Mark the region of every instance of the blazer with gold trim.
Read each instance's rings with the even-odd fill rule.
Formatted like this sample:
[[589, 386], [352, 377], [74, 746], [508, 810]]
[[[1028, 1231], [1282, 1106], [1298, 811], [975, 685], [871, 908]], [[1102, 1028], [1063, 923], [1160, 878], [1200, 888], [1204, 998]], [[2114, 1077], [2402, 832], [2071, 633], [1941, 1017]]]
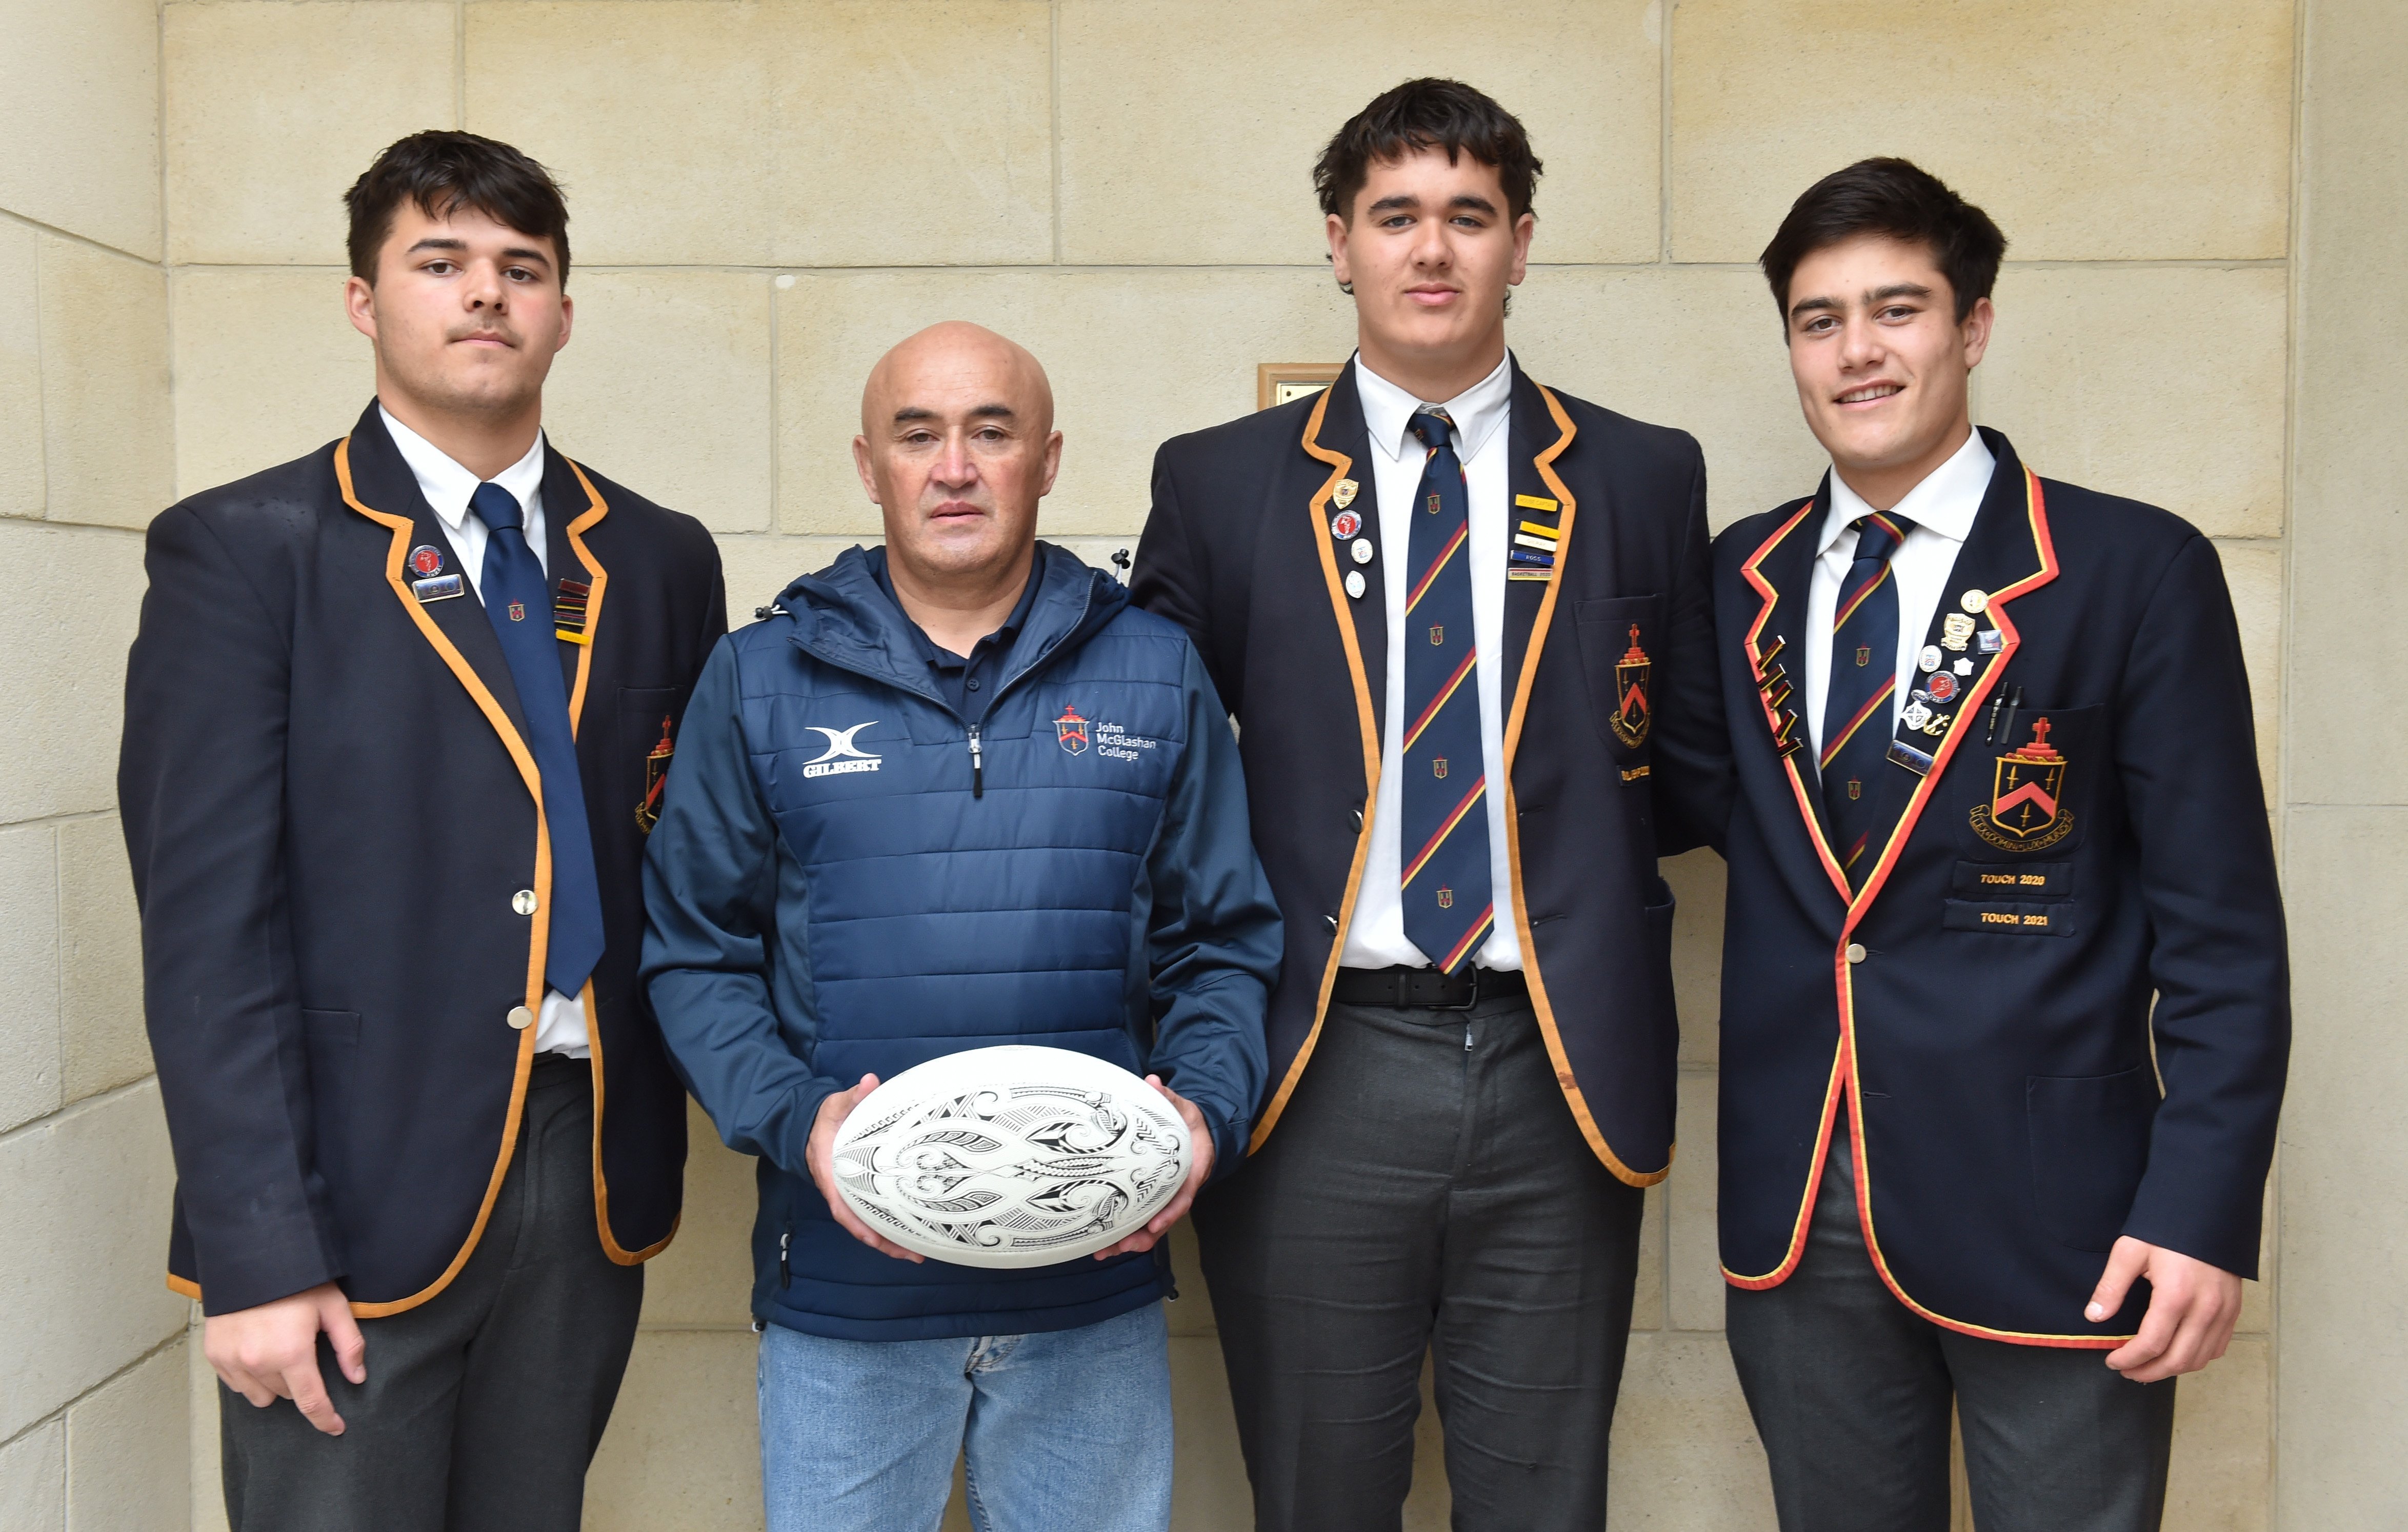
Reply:
[[[429, 547], [456, 573], [459, 560], [371, 404], [351, 435], [296, 461], [180, 502], [150, 524], [141, 624], [129, 659], [119, 794], [142, 923], [147, 1017], [178, 1170], [168, 1281], [218, 1314], [338, 1280], [362, 1315], [408, 1310], [444, 1288], [473, 1249], [513, 1149], [536, 1034], [506, 1018], [542, 1002], [549, 864], [534, 765], [506, 659], [474, 592], [423, 603], [412, 594], [414, 551]], [[640, 812], [667, 763], [686, 696], [726, 622], [717, 553], [707, 531], [548, 451], [542, 487], [551, 581], [574, 580], [556, 616], [564, 666], [603, 901], [607, 949], [585, 992], [595, 1093], [597, 1238], [614, 1261], [637, 1263], [666, 1245], [678, 1218], [685, 1142], [682, 1095], [635, 976], [643, 927]], [[512, 909], [520, 890], [538, 895], [532, 918]]]
[[[1718, 839], [1729, 797], [1728, 764], [1713, 653], [1703, 457], [1686, 434], [1641, 423], [1539, 385], [1514, 365], [1512, 384], [1508, 527], [1527, 520], [1548, 528], [1556, 550], [1548, 578], [1508, 580], [1504, 620], [1505, 811], [1514, 920], [1535, 1010], [1572, 1115], [1603, 1165], [1633, 1185], [1660, 1181], [1671, 1162], [1677, 1035], [1670, 966], [1672, 894], [1657, 874], [1657, 857]], [[1138, 602], [1188, 627], [1240, 727], [1254, 838], [1284, 920], [1286, 958], [1268, 1009], [1269, 1094], [1256, 1118], [1255, 1146], [1272, 1131], [1312, 1054], [1368, 857], [1387, 689], [1383, 581], [1370, 578], [1359, 600], [1345, 594], [1332, 517], [1350, 511], [1379, 547], [1377, 493], [1353, 367], [1323, 393], [1165, 443], [1155, 458], [1152, 509], [1132, 576]]]
[[2110, 1348], [2132, 1335], [2149, 1296], [2139, 1283], [2121, 1313], [2094, 1325], [2083, 1314], [2115, 1238], [2126, 1234], [2252, 1277], [2290, 1033], [2285, 932], [2237, 628], [2214, 546], [2171, 513], [2032, 475], [1998, 432], [1983, 431], [1998, 466], [1926, 637], [1952, 694], [1919, 729], [1902, 719], [1894, 738], [1929, 765], [1894, 751], [1879, 785], [1894, 828], [1860, 888], [1851, 893], [1832, 858], [1802, 710], [1808, 585], [1829, 489], [1729, 527], [1715, 542], [1715, 614], [1739, 793], [1730, 828], [1720, 1053], [1720, 1235], [1726, 1280], [1745, 1289], [1777, 1286], [1797, 1267], [1832, 1134], [1852, 1135], [1859, 1215], [1877, 1268], [1897, 1297], [1926, 1319], [1976, 1336], [2040, 1345]]

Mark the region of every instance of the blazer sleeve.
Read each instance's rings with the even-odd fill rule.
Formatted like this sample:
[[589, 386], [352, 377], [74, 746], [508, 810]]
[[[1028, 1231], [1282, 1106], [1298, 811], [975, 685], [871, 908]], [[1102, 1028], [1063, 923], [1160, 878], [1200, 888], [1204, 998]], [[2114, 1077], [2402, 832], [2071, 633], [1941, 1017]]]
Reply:
[[289, 616], [281, 619], [251, 578], [257, 562], [236, 559], [200, 514], [179, 506], [154, 520], [146, 541], [149, 584], [128, 665], [118, 792], [140, 918], [146, 1018], [206, 1310], [214, 1315], [254, 1307], [345, 1276], [337, 1234], [313, 1153], [313, 1120], [281, 850], [290, 680]]
[[1713, 567], [1707, 520], [1705, 464], [1696, 444], [1684, 437], [1691, 465], [1686, 508], [1676, 552], [1659, 672], [1666, 682], [1658, 691], [1652, 780], [1659, 853], [1670, 855], [1705, 845], [1722, 851], [1735, 788], [1727, 716], [1722, 705], [1712, 599]]
[[792, 1174], [808, 1176], [807, 1148], [822, 1101], [850, 1084], [816, 1075], [778, 1023], [769, 990], [781, 862], [776, 826], [760, 796], [744, 747], [735, 643], [724, 640], [711, 651], [689, 704], [661, 815], [648, 840], [644, 871], [647, 926], [639, 973], [675, 1066], [730, 1148], [761, 1156]]
[[1179, 763], [1146, 871], [1149, 895], [1149, 964], [1156, 1038], [1150, 1063], [1167, 1084], [1196, 1104], [1212, 1131], [1216, 1180], [1234, 1169], [1245, 1156], [1254, 1105], [1260, 1097], [1268, 1070], [1264, 1024], [1268, 994], [1277, 978], [1283, 944], [1282, 920], [1251, 840], [1242, 768], [1226, 714], [1193, 647], [1186, 653], [1186, 747]]
[[2286, 938], [2240, 639], [2220, 566], [2211, 543], [2194, 534], [2172, 560], [2149, 599], [2122, 673], [2115, 759], [2139, 846], [2139, 881], [2154, 936], [2149, 969], [2158, 996], [2152, 1019], [2164, 1093], [2154, 1124], [2148, 1166], [2123, 1232], [2246, 1277], [2257, 1276], [2264, 1184], [2272, 1156], [2290, 1037]]

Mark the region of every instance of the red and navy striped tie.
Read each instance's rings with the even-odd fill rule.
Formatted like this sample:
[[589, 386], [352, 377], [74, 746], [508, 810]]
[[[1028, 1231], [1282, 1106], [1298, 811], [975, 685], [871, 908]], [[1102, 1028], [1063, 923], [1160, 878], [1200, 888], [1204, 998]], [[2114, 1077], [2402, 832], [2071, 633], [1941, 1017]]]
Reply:
[[1405, 935], [1445, 974], [1466, 966], [1493, 925], [1494, 914], [1469, 553], [1468, 496], [1463, 470], [1452, 442], [1453, 422], [1443, 410], [1427, 407], [1412, 417], [1410, 428], [1428, 450], [1417, 496], [1410, 509], [1409, 587], [1404, 623], [1406, 723], [1401, 749], [1401, 895]]
[[1828, 819], [1834, 835], [1834, 849], [1853, 885], [1861, 885], [1871, 869], [1871, 843], [1879, 826], [1880, 776], [1895, 727], [1899, 617], [1897, 591], [1889, 562], [1914, 523], [1878, 511], [1853, 523], [1858, 536], [1853, 561], [1836, 605], [1819, 766]]

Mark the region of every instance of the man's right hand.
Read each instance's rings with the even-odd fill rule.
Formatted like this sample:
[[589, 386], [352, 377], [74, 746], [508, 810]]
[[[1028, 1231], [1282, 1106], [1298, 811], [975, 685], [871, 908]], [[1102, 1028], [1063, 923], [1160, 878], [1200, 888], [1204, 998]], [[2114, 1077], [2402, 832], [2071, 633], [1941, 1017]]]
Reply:
[[254, 1308], [206, 1319], [204, 1353], [222, 1382], [257, 1407], [268, 1407], [279, 1397], [290, 1398], [316, 1429], [331, 1436], [341, 1436], [347, 1427], [327, 1396], [318, 1365], [317, 1338], [322, 1331], [327, 1335], [343, 1375], [356, 1385], [366, 1381], [364, 1339], [340, 1287], [331, 1281]]
[[806, 1149], [810, 1176], [837, 1222], [858, 1240], [889, 1256], [919, 1263], [925, 1258], [880, 1237], [860, 1220], [838, 1191], [832, 1171], [833, 1145], [842, 1124], [853, 1110], [880, 1082], [874, 1074], [865, 1074], [853, 1089], [824, 1098]]

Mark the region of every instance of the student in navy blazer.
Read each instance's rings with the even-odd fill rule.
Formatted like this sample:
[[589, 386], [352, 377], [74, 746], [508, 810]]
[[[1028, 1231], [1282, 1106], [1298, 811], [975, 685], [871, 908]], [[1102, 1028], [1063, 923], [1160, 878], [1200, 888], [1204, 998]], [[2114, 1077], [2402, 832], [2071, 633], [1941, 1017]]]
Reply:
[[567, 331], [566, 211], [542, 168], [507, 146], [460, 133], [423, 133], [391, 147], [352, 191], [352, 317], [376, 343], [379, 393], [349, 435], [296, 461], [186, 499], [151, 523], [142, 623], [130, 657], [119, 793], [141, 916], [148, 1020], [179, 1176], [167, 1281], [202, 1303], [219, 1396], [228, 1519], [236, 1529], [574, 1529], [585, 1474], [631, 1348], [645, 1261], [676, 1231], [684, 1151], [684, 1100], [635, 973], [643, 927], [639, 865], [689, 690], [725, 623], [718, 560], [709, 533], [552, 451], [540, 433], [541, 382]]
[[1719, 1211], [1731, 1350], [1770, 1458], [1782, 1528], [1946, 1528], [1951, 1403], [1961, 1416], [1975, 1519], [1985, 1529], [2119, 1532], [2156, 1527], [2163, 1505], [2175, 1376], [2221, 1355], [2256, 1263], [2290, 1027], [2283, 921], [2239, 637], [2214, 546], [2172, 513], [2038, 476], [2000, 432], [1971, 427], [1966, 382], [1988, 343], [2002, 236], [1982, 212], [1905, 161], [1871, 160], [1838, 172], [1801, 195], [1764, 256], [1806, 417], [1835, 465], [1815, 494], [1731, 526], [1715, 541], [1715, 623], [1740, 794], [1731, 824], [1722, 1010]]
[[[1268, 1015], [1270, 1073], [1245, 1175], [1199, 1197], [1197, 1218], [1261, 1528], [1393, 1528], [1412, 1474], [1422, 1355], [1433, 1354], [1456, 1526], [1535, 1532], [1603, 1526], [1607, 1443], [1628, 1329], [1642, 1189], [1670, 1169], [1678, 1035], [1669, 957], [1673, 902], [1657, 860], [1719, 836], [1729, 787], [1709, 609], [1704, 463], [1694, 440], [1540, 384], [1507, 350], [1504, 313], [1531, 239], [1537, 162], [1520, 122], [1469, 85], [1422, 79], [1386, 92], [1338, 131], [1315, 172], [1339, 279], [1355, 299], [1360, 351], [1324, 392], [1163, 444], [1132, 585], [1139, 603], [1188, 627], [1240, 728], [1254, 838], [1285, 923], [1285, 959]], [[1488, 836], [1484, 856], [1436, 888], [1406, 872], [1437, 843], [1412, 823], [1421, 788]], [[1439, 581], [1464, 574], [1478, 673], [1425, 702], [1414, 697], [1414, 655], [1462, 653], [1461, 619], [1431, 615]], [[1413, 934], [1418, 918], [1489, 908], [1494, 922], [1457, 964]], [[1458, 485], [1469, 503], [1430, 564], [1413, 552]], [[1452, 746], [1432, 751], [1427, 731], [1476, 691], [1479, 711]]]

